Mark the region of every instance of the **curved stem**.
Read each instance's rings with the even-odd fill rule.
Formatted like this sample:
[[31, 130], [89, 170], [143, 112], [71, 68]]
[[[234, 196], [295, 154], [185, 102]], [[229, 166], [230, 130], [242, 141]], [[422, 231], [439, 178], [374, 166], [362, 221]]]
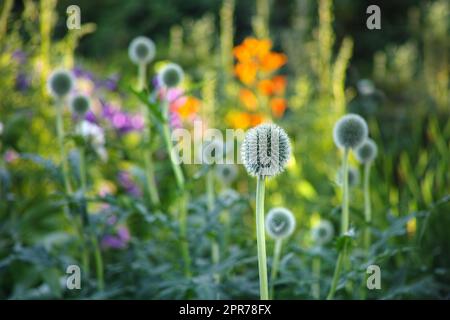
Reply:
[[274, 289], [275, 283], [274, 285], [277, 276], [280, 259], [282, 244], [282, 239], [277, 239], [275, 242], [274, 252], [272, 268], [271, 273], [270, 294], [270, 299], [274, 299]]
[[170, 129], [168, 124], [167, 122], [163, 124], [163, 136], [170, 159], [172, 167], [176, 180], [178, 188], [182, 191], [184, 191], [184, 176], [179, 163], [178, 162], [177, 157], [173, 148], [173, 147], [170, 136]]
[[258, 176], [257, 182], [256, 199], [256, 223], [257, 243], [259, 276], [260, 284], [260, 300], [269, 300], [268, 289], [267, 264], [266, 259], [265, 233], [264, 212], [264, 203], [265, 181], [265, 176]]
[[328, 292], [327, 300], [329, 300], [333, 299], [336, 291], [339, 279], [339, 277], [343, 264], [343, 260], [345, 259], [346, 253], [346, 245], [344, 245], [344, 247], [339, 253], [335, 269], [331, 285], [329, 293]]

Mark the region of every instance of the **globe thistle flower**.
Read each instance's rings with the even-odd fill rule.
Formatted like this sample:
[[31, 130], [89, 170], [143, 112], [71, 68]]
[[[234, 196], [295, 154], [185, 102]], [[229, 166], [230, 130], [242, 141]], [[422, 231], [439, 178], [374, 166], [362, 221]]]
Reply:
[[52, 97], [59, 99], [63, 98], [68, 95], [74, 86], [74, 79], [72, 73], [64, 69], [57, 69], [51, 73], [47, 81], [47, 87], [49, 92]]
[[128, 49], [129, 56], [131, 61], [136, 64], [148, 64], [154, 59], [156, 52], [155, 46], [154, 42], [150, 39], [144, 36], [139, 36], [134, 39], [131, 42]]
[[72, 96], [69, 103], [71, 109], [73, 113], [80, 117], [83, 117], [91, 107], [91, 101], [89, 97], [83, 94], [78, 94], [73, 96]]
[[358, 147], [367, 139], [368, 133], [368, 129], [366, 121], [360, 116], [356, 114], [347, 114], [339, 119], [336, 123], [333, 130], [333, 136], [335, 144], [340, 148], [345, 149], [354, 149]]
[[229, 207], [239, 200], [240, 196], [239, 193], [232, 189], [225, 189], [219, 194], [219, 198], [222, 203], [224, 206], [225, 207]]
[[[348, 166], [348, 181], [349, 187], [353, 187], [358, 185], [360, 181], [360, 177], [359, 170], [355, 168], [350, 166], [349, 168]], [[341, 188], [343, 185], [343, 177], [342, 168], [337, 172], [336, 182]]]
[[363, 95], [370, 95], [374, 93], [375, 91], [375, 87], [372, 81], [368, 79], [362, 79], [358, 81], [356, 86], [357, 86], [358, 91]]
[[163, 85], [164, 87], [169, 88], [173, 88], [179, 86], [181, 82], [182, 82], [184, 77], [184, 73], [181, 67], [177, 64], [173, 63], [169, 63], [163, 67], [159, 73], [158, 78], [159, 83]]
[[311, 231], [312, 238], [315, 244], [319, 246], [323, 246], [331, 241], [334, 235], [334, 228], [331, 222], [327, 220], [321, 220], [319, 224], [314, 227]]
[[285, 208], [281, 207], [277, 207], [270, 210], [267, 215], [266, 222], [266, 230], [270, 237], [276, 240], [279, 239], [283, 239], [289, 237], [293, 232], [295, 228], [295, 219], [291, 211]]
[[358, 161], [363, 164], [370, 163], [376, 158], [378, 150], [376, 144], [372, 139], [368, 138], [355, 150], [355, 154]]
[[259, 176], [270, 177], [275, 176], [283, 171], [291, 155], [291, 149], [289, 139], [284, 130], [278, 126], [273, 124], [262, 124], [251, 129], [247, 132], [241, 147], [241, 153], [242, 161], [248, 173], [252, 176]]
[[226, 185], [228, 185], [232, 183], [236, 178], [238, 173], [238, 171], [237, 167], [233, 164], [221, 164], [216, 166], [215, 171], [217, 179]]

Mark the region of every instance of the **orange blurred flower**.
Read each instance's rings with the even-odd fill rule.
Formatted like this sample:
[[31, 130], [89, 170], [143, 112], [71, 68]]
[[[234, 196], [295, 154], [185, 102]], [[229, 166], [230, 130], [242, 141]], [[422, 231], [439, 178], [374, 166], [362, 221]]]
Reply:
[[286, 64], [287, 60], [287, 56], [285, 54], [279, 53], [268, 53], [263, 59], [261, 63], [261, 70], [265, 72], [272, 72], [276, 70], [285, 64]]
[[287, 103], [285, 99], [283, 98], [273, 98], [272, 100], [271, 98], [270, 105], [271, 109], [274, 116], [279, 118], [283, 116], [285, 111], [287, 107]]
[[239, 96], [241, 101], [246, 108], [251, 111], [255, 111], [257, 108], [258, 103], [257, 99], [255, 95], [251, 90], [247, 89], [241, 89], [240, 92]]
[[280, 95], [284, 94], [287, 82], [285, 77], [283, 76], [276, 76], [272, 79], [268, 79], [262, 80], [258, 83], [258, 88], [263, 95], [269, 96], [276, 95]]
[[178, 108], [177, 112], [183, 120], [185, 120], [189, 118], [196, 113], [197, 113], [199, 108], [200, 102], [197, 98], [190, 96], [186, 98], [186, 102]]
[[253, 84], [256, 79], [257, 71], [268, 72], [272, 72], [284, 65], [287, 61], [287, 56], [280, 53], [271, 52], [272, 42], [268, 39], [264, 39], [260, 40], [252, 37], [245, 39], [242, 43], [233, 49], [233, 53], [237, 60], [238, 61], [235, 67], [235, 74], [244, 84], [249, 85]]

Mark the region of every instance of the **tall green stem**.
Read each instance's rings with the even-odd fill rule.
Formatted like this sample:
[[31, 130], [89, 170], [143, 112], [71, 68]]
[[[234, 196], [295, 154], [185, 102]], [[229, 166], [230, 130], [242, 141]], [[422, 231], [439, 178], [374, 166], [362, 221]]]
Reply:
[[345, 148], [343, 159], [342, 176], [343, 174], [343, 195], [342, 204], [341, 227], [341, 233], [342, 235], [348, 232], [349, 224], [349, 204], [348, 181], [348, 158], [349, 150]]
[[[206, 178], [207, 204], [208, 212], [211, 214], [214, 209], [214, 173], [211, 168], [207, 173]], [[219, 246], [217, 240], [218, 239], [212, 239], [211, 248], [211, 252], [212, 262], [215, 267], [219, 264], [220, 254]], [[216, 283], [220, 283], [220, 276], [217, 272], [213, 276]]]
[[366, 225], [365, 229], [364, 240], [364, 245], [366, 252], [366, 254], [370, 247], [371, 238], [370, 229], [370, 228], [372, 220], [371, 205], [370, 194], [370, 172], [371, 164], [367, 162], [364, 166], [364, 213]]
[[[144, 146], [144, 160], [146, 183], [146, 187], [150, 201], [153, 206], [160, 206], [160, 200], [157, 189], [155, 179], [154, 168], [152, 156], [152, 152], [150, 140], [151, 128], [148, 117], [148, 112], [146, 106], [142, 104], [142, 113], [144, 117], [145, 121], [145, 129], [143, 133]], [[138, 67], [138, 90], [141, 91], [146, 88], [146, 63], [140, 63]]]
[[[372, 220], [371, 208], [370, 191], [370, 173], [371, 163], [366, 163], [364, 166], [364, 213], [366, 225], [364, 229], [364, 247], [365, 253], [367, 258], [369, 258], [369, 253], [371, 242], [371, 229], [370, 231]], [[367, 293], [366, 282], [367, 277], [366, 273], [363, 277], [363, 281], [361, 289], [361, 298], [363, 301], [366, 297]]]
[[180, 201], [180, 208], [179, 221], [180, 227], [181, 247], [182, 255], [184, 263], [184, 272], [186, 277], [189, 278], [191, 277], [191, 269], [190, 271], [191, 260], [189, 250], [189, 244], [187, 236], [187, 210], [188, 196], [184, 193], [182, 193]]
[[268, 287], [267, 264], [266, 257], [265, 233], [264, 212], [264, 204], [265, 182], [265, 176], [258, 176], [257, 182], [256, 199], [256, 223], [257, 243], [259, 275], [260, 285], [260, 300], [269, 300]]
[[58, 99], [56, 109], [57, 113], [56, 122], [57, 136], [60, 152], [61, 163], [63, 176], [63, 181], [65, 189], [66, 194], [71, 194], [72, 191], [69, 178], [69, 174], [68, 165], [65, 148], [64, 141], [65, 136], [63, 120], [63, 102]]
[[270, 299], [274, 299], [274, 291], [275, 283], [278, 271], [280, 259], [282, 244], [282, 239], [277, 239], [275, 242], [274, 252], [272, 268], [271, 272], [270, 293]]
[[[349, 225], [349, 204], [348, 181], [348, 158], [349, 150], [346, 148], [344, 151], [342, 172], [343, 186], [342, 212], [341, 221], [341, 235], [345, 235], [348, 231]], [[333, 299], [337, 286], [343, 263], [346, 258], [347, 252], [347, 245], [345, 242], [344, 246], [339, 253], [329, 293], [327, 297], [328, 300]]]
[[99, 291], [103, 291], [104, 289], [104, 275], [103, 260], [99, 244], [96, 236], [94, 232], [91, 232], [91, 240], [93, 244], [94, 250], [95, 262], [96, 266], [97, 284]]
[[321, 261], [320, 257], [314, 257], [312, 263], [312, 268], [314, 280], [312, 287], [312, 294], [314, 299], [320, 299], [320, 281], [321, 265]]
[[[97, 281], [99, 290], [102, 291], [104, 290], [104, 282], [103, 265], [103, 261], [99, 244], [96, 235], [94, 231], [90, 229], [90, 225], [88, 229], [91, 235], [91, 240], [93, 244], [95, 260]], [[88, 209], [86, 201], [87, 184], [87, 180], [86, 159], [84, 146], [79, 149], [80, 159], [79, 167], [80, 169], [80, 176], [82, 197], [83, 205], [87, 220], [89, 216], [88, 213]]]

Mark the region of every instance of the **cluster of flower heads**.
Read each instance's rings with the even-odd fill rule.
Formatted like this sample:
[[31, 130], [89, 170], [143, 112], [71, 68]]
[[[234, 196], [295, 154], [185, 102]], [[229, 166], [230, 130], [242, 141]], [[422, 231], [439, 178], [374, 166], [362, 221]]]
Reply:
[[239, 95], [240, 101], [247, 111], [233, 111], [228, 114], [227, 119], [231, 126], [244, 129], [261, 123], [266, 112], [262, 107], [269, 106], [271, 115], [278, 118], [283, 116], [287, 107], [287, 103], [284, 97], [287, 83], [285, 76], [272, 75], [288, 61], [286, 55], [272, 51], [272, 42], [268, 39], [246, 38], [242, 43], [234, 48], [233, 53], [237, 61], [234, 70], [236, 76], [244, 86], [240, 90]]

